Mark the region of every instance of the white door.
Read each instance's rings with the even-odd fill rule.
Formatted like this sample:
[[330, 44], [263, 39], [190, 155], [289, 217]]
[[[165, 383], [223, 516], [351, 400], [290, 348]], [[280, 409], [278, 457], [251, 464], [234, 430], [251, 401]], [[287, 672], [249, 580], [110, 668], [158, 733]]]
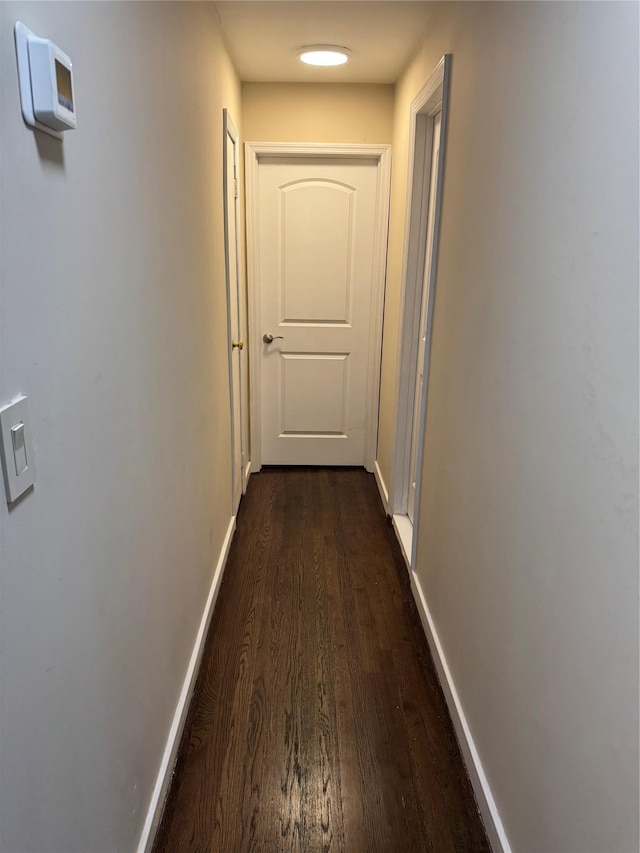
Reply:
[[378, 159], [290, 157], [261, 157], [257, 169], [258, 269], [260, 301], [262, 464], [365, 465], [366, 430], [374, 428], [367, 417], [371, 372], [379, 369], [379, 340], [371, 353], [373, 286], [376, 252], [379, 167]]
[[245, 455], [243, 436], [243, 388], [242, 383], [245, 354], [242, 330], [239, 271], [238, 220], [238, 133], [225, 108], [223, 112], [224, 138], [223, 166], [224, 178], [224, 193], [225, 257], [227, 288], [229, 355], [229, 371], [231, 402], [232, 446], [232, 514], [236, 514], [243, 488], [243, 474]]
[[436, 190], [438, 183], [438, 170], [441, 132], [441, 112], [434, 117], [430, 174], [424, 277], [421, 302], [418, 346], [413, 411], [413, 421], [411, 443], [409, 487], [407, 497], [407, 514], [413, 524], [414, 516], [416, 486], [420, 415], [424, 382], [425, 351], [427, 342], [427, 328], [429, 297], [429, 283], [431, 272], [434, 237]]

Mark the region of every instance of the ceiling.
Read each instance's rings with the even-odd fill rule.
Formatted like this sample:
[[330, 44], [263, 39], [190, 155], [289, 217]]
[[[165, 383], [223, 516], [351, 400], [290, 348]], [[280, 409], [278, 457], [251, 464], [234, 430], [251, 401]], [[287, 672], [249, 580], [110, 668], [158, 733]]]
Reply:
[[[414, 53], [426, 29], [430, 2], [395, 0], [271, 0], [216, 0], [216, 5], [229, 51], [241, 80], [245, 82], [287, 82], [394, 83]], [[297, 59], [297, 50], [305, 45], [322, 43], [346, 46], [352, 50], [352, 60], [345, 65], [333, 68], [314, 68], [306, 66]]]

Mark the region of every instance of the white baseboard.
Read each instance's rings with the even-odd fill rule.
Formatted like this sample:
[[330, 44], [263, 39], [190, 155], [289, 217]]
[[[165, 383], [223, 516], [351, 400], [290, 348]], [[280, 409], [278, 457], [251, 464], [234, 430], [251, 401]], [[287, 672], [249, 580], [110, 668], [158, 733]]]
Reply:
[[387, 489], [377, 460], [375, 460], [374, 463], [374, 471], [373, 471], [378, 488], [382, 501], [385, 513], [388, 513], [389, 497]]
[[236, 518], [232, 517], [227, 530], [201, 620], [166, 744], [145, 822], [137, 849], [138, 853], [150, 853], [161, 816], [164, 803], [171, 779], [190, 702], [209, 626], [217, 598], [235, 528]]
[[494, 853], [511, 853], [511, 849], [476, 748], [449, 668], [417, 574], [411, 571], [411, 587], [446, 700], [480, 811], [484, 821], [486, 831]]

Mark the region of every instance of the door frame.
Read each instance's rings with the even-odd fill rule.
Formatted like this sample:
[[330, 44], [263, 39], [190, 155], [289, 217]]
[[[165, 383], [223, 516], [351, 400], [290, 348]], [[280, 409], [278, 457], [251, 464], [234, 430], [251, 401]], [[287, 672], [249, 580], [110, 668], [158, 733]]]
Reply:
[[[402, 278], [400, 301], [401, 314], [396, 365], [396, 429], [388, 508], [409, 569], [415, 565], [420, 498], [428, 393], [430, 356], [437, 267], [451, 66], [451, 54], [446, 54], [441, 59], [424, 85], [412, 101], [410, 108], [409, 145]], [[418, 430], [417, 476], [414, 509], [415, 524], [411, 524], [407, 514], [407, 496], [409, 481], [421, 301], [424, 281], [428, 281], [429, 295], [422, 389]], [[441, 111], [441, 128], [432, 248], [430, 268], [426, 271], [427, 226], [431, 164], [431, 143], [434, 118]]]
[[258, 171], [260, 159], [264, 157], [286, 159], [292, 157], [377, 160], [378, 166], [374, 242], [373, 279], [370, 325], [368, 382], [366, 402], [364, 466], [369, 472], [373, 471], [376, 454], [379, 404], [382, 331], [388, 236], [391, 163], [391, 145], [361, 144], [245, 142], [245, 165], [249, 352], [251, 471], [259, 471], [262, 465], [261, 418], [261, 345], [260, 286], [258, 271], [259, 246], [258, 225]]
[[[244, 428], [243, 395], [243, 359], [241, 350], [239, 361], [238, 411], [236, 412], [234, 389], [233, 364], [234, 352], [232, 334], [232, 320], [233, 302], [237, 301], [238, 323], [238, 331], [241, 340], [243, 335], [243, 315], [241, 293], [240, 231], [239, 202], [240, 165], [239, 160], [239, 133], [226, 108], [223, 108], [223, 195], [225, 275], [227, 299], [227, 320], [228, 364], [230, 403], [232, 494], [232, 516], [236, 515], [242, 494], [246, 491], [247, 477], [245, 473], [247, 449], [243, 444]], [[229, 166], [227, 150], [228, 138], [233, 142], [234, 160], [233, 166], [235, 177], [233, 212], [229, 208]], [[236, 241], [235, 250], [235, 259], [230, 257], [229, 237], [231, 216], [234, 216]], [[236, 471], [236, 420], [239, 420], [238, 429], [240, 448], [241, 470]], [[236, 268], [236, 293], [232, 292], [231, 266], [233, 262]]]

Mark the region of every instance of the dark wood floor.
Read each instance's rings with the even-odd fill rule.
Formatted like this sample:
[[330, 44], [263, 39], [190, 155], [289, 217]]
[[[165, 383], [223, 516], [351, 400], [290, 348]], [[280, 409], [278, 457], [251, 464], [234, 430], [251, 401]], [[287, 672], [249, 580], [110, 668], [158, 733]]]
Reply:
[[153, 853], [185, 851], [303, 851], [385, 851], [474, 851], [490, 850], [408, 584], [407, 573], [392, 530], [386, 523], [373, 477], [360, 469], [265, 469], [252, 477], [239, 513], [238, 526], [212, 623], [170, 793]]

